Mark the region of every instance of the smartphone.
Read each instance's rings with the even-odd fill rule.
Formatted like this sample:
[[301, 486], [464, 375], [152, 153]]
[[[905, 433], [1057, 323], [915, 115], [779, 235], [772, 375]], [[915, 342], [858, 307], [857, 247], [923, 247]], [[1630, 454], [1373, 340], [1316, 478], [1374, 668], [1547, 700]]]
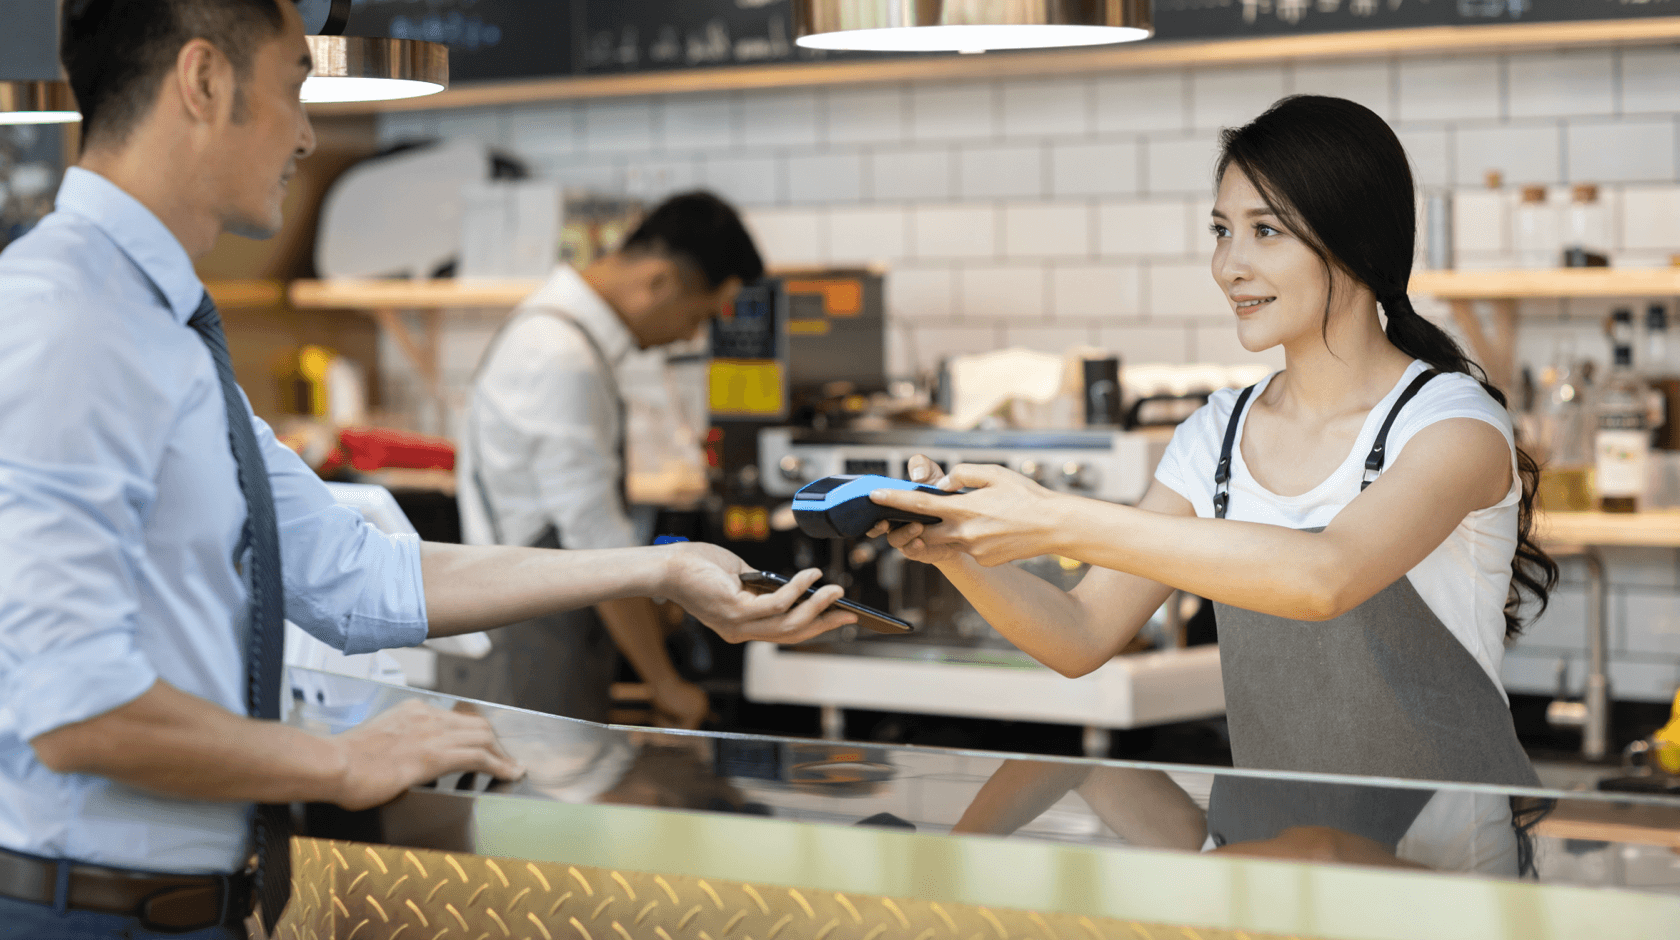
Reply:
[[[858, 626], [879, 634], [906, 634], [914, 631], [914, 625], [882, 611], [859, 604], [842, 597], [833, 606], [858, 614]], [[740, 574], [741, 582], [746, 589], [758, 594], [770, 594], [791, 582], [788, 578], [771, 572], [759, 571]], [[816, 593], [816, 585], [806, 590], [804, 597], [808, 598]]]

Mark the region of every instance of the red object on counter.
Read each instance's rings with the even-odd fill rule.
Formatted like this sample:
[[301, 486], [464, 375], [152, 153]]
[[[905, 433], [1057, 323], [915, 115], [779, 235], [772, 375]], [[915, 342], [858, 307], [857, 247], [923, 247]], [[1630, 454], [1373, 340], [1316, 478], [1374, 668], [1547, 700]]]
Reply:
[[455, 447], [449, 439], [381, 428], [352, 428], [341, 431], [339, 437], [340, 446], [348, 456], [350, 466], [361, 473], [390, 468], [433, 470], [453, 470], [455, 466]]

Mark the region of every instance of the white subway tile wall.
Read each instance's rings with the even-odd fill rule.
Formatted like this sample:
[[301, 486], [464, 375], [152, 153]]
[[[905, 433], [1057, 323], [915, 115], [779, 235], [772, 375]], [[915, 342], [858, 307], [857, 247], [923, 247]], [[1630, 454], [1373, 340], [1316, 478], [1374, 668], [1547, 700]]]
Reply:
[[1680, 73], [1680, 48], [1668, 46], [1650, 49], [1634, 49], [1623, 51], [1620, 56], [1621, 74], [1621, 111], [1625, 114], [1680, 111], [1680, 81], [1675, 80]]
[[1077, 258], [1091, 254], [1092, 237], [1091, 212], [1089, 205], [1082, 203], [1033, 203], [1010, 203], [1003, 208], [1004, 254], [1011, 258]]
[[958, 152], [958, 198], [969, 200], [1042, 196], [1046, 191], [1044, 167], [1044, 145], [1036, 143], [965, 147]]
[[1509, 99], [1508, 113], [1511, 118], [1593, 115], [1610, 115], [1614, 113], [1614, 55], [1608, 50], [1583, 50], [1557, 53], [1511, 55], [1508, 64]]
[[1389, 61], [1354, 60], [1348, 61], [1306, 62], [1295, 66], [1289, 91], [1293, 94], [1310, 94], [1343, 97], [1359, 102], [1387, 119], [1394, 117], [1395, 65]]
[[1487, 171], [1500, 171], [1507, 185], [1546, 184], [1562, 179], [1562, 129], [1559, 121], [1527, 123], [1465, 125], [1456, 128], [1454, 160], [1460, 172], [1459, 185], [1474, 185], [1483, 179]]
[[853, 88], [832, 88], [827, 91], [826, 139], [829, 144], [867, 143], [904, 140], [906, 133], [906, 120], [908, 112], [906, 89], [898, 86]]
[[1191, 125], [1200, 130], [1242, 125], [1268, 108], [1286, 94], [1286, 76], [1283, 66], [1266, 66], [1257, 68], [1217, 69], [1193, 72], [1191, 76]]
[[[1421, 189], [1455, 188], [1455, 234], [1461, 267], [1509, 267], [1510, 234], [1503, 220], [1513, 184], [1542, 184], [1603, 183], [1617, 265], [1662, 264], [1680, 249], [1680, 48], [1664, 47], [1449, 57], [1396, 58], [989, 81], [907, 83], [622, 98], [449, 112], [402, 112], [380, 119], [382, 143], [456, 135], [507, 149], [566, 186], [656, 198], [691, 186], [708, 186], [742, 207], [771, 264], [888, 264], [888, 364], [896, 375], [924, 373], [947, 356], [1018, 344], [1055, 352], [1072, 344], [1099, 344], [1130, 362], [1282, 362], [1277, 350], [1250, 354], [1237, 341], [1224, 298], [1211, 280], [1206, 222], [1219, 129], [1250, 120], [1286, 93], [1333, 94], [1360, 101], [1391, 122], [1408, 150]], [[1610, 558], [1617, 696], [1666, 699], [1680, 680], [1680, 559], [1672, 552], [1626, 552]], [[1571, 660], [1570, 683], [1580, 687], [1585, 614], [1581, 573], [1572, 567], [1552, 609], [1507, 655], [1506, 680], [1519, 691], [1550, 692], [1559, 660]], [[1562, 341], [1602, 362], [1601, 318], [1615, 301], [1524, 302], [1519, 354], [1524, 363], [1544, 366]], [[496, 319], [488, 314], [445, 330], [445, 385], [458, 399]], [[387, 403], [421, 402], [421, 386], [394, 347], [383, 354]], [[1505, 192], [1481, 189], [1488, 169], [1505, 174]], [[1420, 297], [1419, 312], [1440, 317], [1444, 307]]]
[[1398, 118], [1404, 122], [1439, 120], [1492, 119], [1504, 116], [1503, 59], [1491, 56], [1476, 57], [1405, 59], [1398, 62]]
[[1567, 125], [1567, 148], [1568, 176], [1571, 181], [1588, 182], [1642, 182], [1673, 181], [1676, 176], [1676, 126], [1673, 118], [1643, 118], [1618, 120], [1594, 119], [1572, 120]]

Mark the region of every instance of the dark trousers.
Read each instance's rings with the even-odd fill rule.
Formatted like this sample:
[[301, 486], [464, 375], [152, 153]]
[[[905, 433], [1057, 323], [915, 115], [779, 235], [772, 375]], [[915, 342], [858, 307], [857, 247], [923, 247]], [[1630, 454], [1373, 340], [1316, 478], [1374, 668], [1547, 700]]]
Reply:
[[184, 934], [161, 934], [142, 929], [137, 918], [89, 912], [69, 911], [62, 915], [47, 906], [0, 897], [0, 940], [149, 940], [167, 938], [171, 940], [233, 940], [233, 934], [221, 927]]
[[592, 608], [543, 617], [498, 629], [491, 634], [493, 648], [489, 655], [479, 661], [440, 654], [438, 665], [438, 691], [451, 695], [596, 722], [606, 722], [610, 703], [610, 687], [617, 670], [617, 651], [606, 628]]

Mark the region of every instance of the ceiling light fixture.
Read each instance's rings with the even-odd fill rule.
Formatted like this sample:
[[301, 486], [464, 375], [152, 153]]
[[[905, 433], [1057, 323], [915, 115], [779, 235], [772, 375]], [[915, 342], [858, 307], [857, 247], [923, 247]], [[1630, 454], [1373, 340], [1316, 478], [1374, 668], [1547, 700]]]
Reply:
[[448, 48], [441, 44], [416, 40], [349, 36], [341, 35], [349, 20], [352, 0], [308, 0], [299, 7], [306, 19], [322, 16], [318, 34], [307, 36], [314, 67], [303, 86], [301, 98], [305, 103], [338, 103], [392, 100], [436, 94], [448, 88]]
[[0, 125], [69, 123], [80, 121], [81, 117], [67, 82], [59, 80], [0, 80]]
[[414, 40], [323, 35], [307, 36], [314, 67], [302, 88], [301, 99], [307, 103], [346, 102], [392, 100], [430, 95], [443, 91], [448, 85], [448, 49], [440, 44]]
[[990, 50], [1027, 49], [1097, 45], [1142, 40], [1153, 34], [1149, 0], [793, 0], [796, 40], [801, 47], [830, 50], [904, 52], [981, 52]]

